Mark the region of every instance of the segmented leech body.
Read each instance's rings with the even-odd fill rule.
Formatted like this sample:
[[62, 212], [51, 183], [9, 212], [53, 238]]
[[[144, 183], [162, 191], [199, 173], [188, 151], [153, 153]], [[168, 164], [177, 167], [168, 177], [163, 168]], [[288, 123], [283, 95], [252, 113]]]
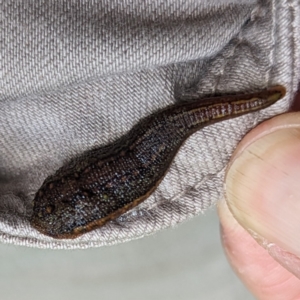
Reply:
[[30, 220], [31, 225], [44, 234], [56, 238], [74, 238], [84, 233], [99, 227], [114, 219], [143, 201], [153, 192], [163, 178], [180, 147], [187, 138], [196, 131], [208, 125], [262, 109], [272, 104], [285, 95], [285, 88], [281, 86], [276, 86], [258, 93], [202, 99], [188, 103], [173, 105], [157, 112], [144, 119], [132, 128], [126, 136], [111, 144], [85, 153], [64, 166], [53, 175], [46, 179], [34, 198], [33, 214]]

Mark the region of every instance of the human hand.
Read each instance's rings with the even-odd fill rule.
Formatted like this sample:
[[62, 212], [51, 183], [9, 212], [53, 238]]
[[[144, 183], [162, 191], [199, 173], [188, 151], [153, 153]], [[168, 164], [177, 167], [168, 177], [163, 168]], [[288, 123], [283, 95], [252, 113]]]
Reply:
[[281, 115], [262, 123], [248, 134], [239, 145], [232, 158], [226, 177], [226, 200], [221, 201], [218, 208], [221, 224], [221, 235], [226, 254], [234, 270], [249, 289], [259, 300], [293, 300], [300, 299], [300, 157], [300, 111]]

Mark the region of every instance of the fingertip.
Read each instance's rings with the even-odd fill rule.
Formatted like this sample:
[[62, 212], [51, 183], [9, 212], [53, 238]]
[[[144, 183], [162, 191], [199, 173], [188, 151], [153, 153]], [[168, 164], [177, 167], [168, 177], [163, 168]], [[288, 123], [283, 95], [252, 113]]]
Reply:
[[299, 187], [300, 169], [300, 113], [294, 113], [276, 117], [260, 127], [256, 128], [257, 133], [257, 139], [252, 137], [252, 142], [247, 144], [248, 137], [245, 138], [243, 149], [234, 157], [226, 176], [226, 199], [230, 210], [241, 225], [249, 231], [253, 232], [264, 239], [299, 257], [300, 257], [300, 240], [295, 235], [295, 229], [300, 228], [300, 191]]

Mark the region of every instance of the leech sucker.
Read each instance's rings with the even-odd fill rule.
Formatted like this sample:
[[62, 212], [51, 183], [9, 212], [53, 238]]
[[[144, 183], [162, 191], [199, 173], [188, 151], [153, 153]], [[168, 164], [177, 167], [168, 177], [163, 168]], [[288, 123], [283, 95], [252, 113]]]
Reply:
[[208, 125], [256, 111], [270, 106], [285, 95], [285, 88], [281, 86], [275, 86], [263, 91], [251, 94], [236, 95], [202, 99], [187, 103], [175, 104], [150, 115], [134, 126], [124, 137], [109, 145], [86, 152], [61, 168], [53, 175], [48, 177], [37, 192], [33, 202], [33, 213], [30, 219], [31, 225], [42, 233], [57, 239], [64, 238], [75, 238], [84, 233], [95, 229], [116, 218], [134, 207], [146, 199], [156, 188], [162, 180], [180, 147], [190, 135]]

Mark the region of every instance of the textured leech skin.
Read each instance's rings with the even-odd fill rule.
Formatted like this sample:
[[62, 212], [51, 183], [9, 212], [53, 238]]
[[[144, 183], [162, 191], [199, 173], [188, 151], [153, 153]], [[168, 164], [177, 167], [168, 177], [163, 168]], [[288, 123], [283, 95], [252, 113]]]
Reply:
[[181, 145], [194, 132], [208, 125], [262, 109], [274, 103], [285, 95], [285, 88], [281, 86], [276, 86], [258, 93], [228, 96], [204, 99], [199, 99], [193, 102], [173, 105], [157, 112], [142, 120], [131, 129], [128, 134], [112, 144], [86, 152], [61, 168], [53, 175], [46, 179], [35, 196], [33, 206], [33, 213], [30, 219], [31, 225], [42, 233], [55, 238], [75, 238], [84, 233], [97, 228], [114, 219], [145, 200], [156, 188], [162, 180]]

